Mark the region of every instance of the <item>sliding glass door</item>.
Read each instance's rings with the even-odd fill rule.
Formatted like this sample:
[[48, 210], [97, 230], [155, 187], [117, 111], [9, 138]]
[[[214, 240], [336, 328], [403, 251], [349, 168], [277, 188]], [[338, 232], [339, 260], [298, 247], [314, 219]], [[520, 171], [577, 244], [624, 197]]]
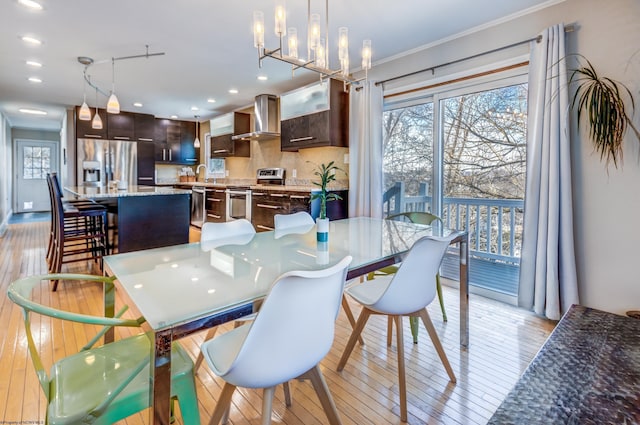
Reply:
[[[527, 85], [522, 77], [474, 85], [410, 98], [394, 103], [388, 102], [383, 116], [384, 154], [384, 210], [387, 215], [404, 211], [428, 211], [440, 216], [449, 227], [468, 229], [469, 233], [472, 260], [470, 282], [476, 287], [503, 295], [496, 297], [514, 302], [517, 292], [524, 198], [526, 146]], [[456, 276], [457, 271], [455, 261], [445, 261], [442, 274]]]

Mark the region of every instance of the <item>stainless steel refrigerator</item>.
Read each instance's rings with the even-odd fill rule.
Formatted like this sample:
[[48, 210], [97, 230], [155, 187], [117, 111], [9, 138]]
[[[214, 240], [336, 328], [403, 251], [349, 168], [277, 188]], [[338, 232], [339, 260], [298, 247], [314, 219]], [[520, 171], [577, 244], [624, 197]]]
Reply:
[[106, 186], [112, 181], [126, 181], [128, 186], [137, 184], [137, 145], [135, 141], [106, 140], [98, 139], [77, 139], [77, 179], [78, 185], [93, 186]]

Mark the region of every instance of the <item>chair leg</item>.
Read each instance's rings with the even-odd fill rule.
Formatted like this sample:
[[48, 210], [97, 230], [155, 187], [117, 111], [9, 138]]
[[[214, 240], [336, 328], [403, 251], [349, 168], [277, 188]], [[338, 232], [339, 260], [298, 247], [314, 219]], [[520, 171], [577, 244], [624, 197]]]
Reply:
[[367, 321], [371, 314], [371, 310], [370, 310], [365, 307], [363, 307], [357, 322], [348, 341], [342, 356], [337, 367], [337, 371], [342, 371], [348, 360], [357, 340], [362, 332]]
[[341, 425], [341, 421], [335, 404], [325, 380], [318, 365], [317, 365], [304, 374], [310, 379], [329, 421], [329, 424], [334, 425]]
[[436, 285], [437, 293], [443, 317], [443, 321], [447, 323], [447, 317], [444, 304], [442, 290], [439, 272], [436, 276]]
[[287, 407], [291, 407], [292, 405], [290, 389], [288, 381], [283, 383], [283, 388], [285, 400], [285, 403]]
[[456, 378], [454, 373], [451, 367], [445, 352], [442, 346], [434, 326], [429, 316], [428, 312], [425, 307], [424, 309], [420, 310], [419, 313], [424, 325], [441, 360], [449, 376], [451, 382], [454, 383], [456, 382]]
[[267, 388], [264, 388], [263, 391], [262, 417], [262, 425], [271, 425], [271, 419], [273, 400], [275, 391], [275, 387], [271, 387]]
[[228, 412], [233, 394], [236, 388], [237, 387], [228, 383], [225, 383], [215, 408], [213, 412], [210, 420], [209, 425], [218, 425], [223, 418], [222, 424], [225, 425], [228, 419]]
[[[342, 298], [342, 306], [344, 310], [348, 320], [352, 328], [352, 330], [355, 326], [355, 319], [352, 312], [345, 295], [343, 295]], [[358, 339], [361, 345], [364, 345], [364, 341], [360, 336]]]
[[392, 343], [393, 325], [393, 320], [391, 316], [388, 316], [387, 325], [387, 346], [390, 347]]
[[[209, 329], [207, 333], [203, 342], [212, 339], [215, 335], [218, 327], [216, 326], [214, 327]], [[198, 372], [197, 371], [202, 363], [204, 359], [202, 351], [200, 351], [196, 360], [194, 367], [194, 371]]]
[[404, 354], [403, 329], [402, 328], [402, 316], [392, 316], [396, 324], [397, 346], [397, 355], [398, 369], [399, 385], [400, 407], [400, 418], [402, 422], [407, 422], [407, 406], [405, 365]]

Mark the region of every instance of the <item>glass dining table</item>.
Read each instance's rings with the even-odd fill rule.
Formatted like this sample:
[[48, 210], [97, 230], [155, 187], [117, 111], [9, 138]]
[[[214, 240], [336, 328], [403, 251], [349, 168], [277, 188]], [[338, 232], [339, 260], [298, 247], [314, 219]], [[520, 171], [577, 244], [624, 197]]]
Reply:
[[[169, 425], [170, 416], [170, 379], [171, 343], [181, 338], [252, 313], [255, 302], [265, 297], [276, 278], [283, 273], [293, 270], [314, 270], [332, 266], [349, 254], [353, 257], [346, 279], [352, 279], [400, 261], [416, 240], [427, 235], [445, 236], [454, 233], [452, 244], [458, 244], [460, 263], [460, 345], [468, 347], [468, 233], [464, 231], [397, 221], [364, 217], [357, 217], [330, 222], [328, 242], [316, 242], [315, 226], [265, 232], [209, 242], [185, 244], [113, 255], [104, 257], [105, 274], [117, 276], [116, 286], [145, 318], [153, 334], [151, 370], [152, 394], [151, 424]], [[116, 294], [111, 291], [105, 291], [105, 314], [113, 315]]]

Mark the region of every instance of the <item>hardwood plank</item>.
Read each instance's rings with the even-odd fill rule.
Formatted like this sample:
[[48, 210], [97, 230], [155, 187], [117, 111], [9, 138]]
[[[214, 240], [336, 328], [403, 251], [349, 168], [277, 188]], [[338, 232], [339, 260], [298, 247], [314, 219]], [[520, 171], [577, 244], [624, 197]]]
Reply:
[[[443, 289], [449, 322], [443, 323], [437, 302], [427, 308], [457, 378], [457, 384], [451, 384], [424, 328], [420, 332], [418, 343], [413, 345], [406, 318], [403, 326], [409, 424], [485, 424], [517, 380], [555, 325], [529, 312], [475, 295], [470, 296], [470, 347], [466, 351], [459, 347], [458, 294], [455, 282], [447, 282]], [[0, 374], [0, 421], [43, 421], [46, 403], [29, 358], [20, 310], [7, 299], [6, 292], [9, 283], [18, 277], [47, 272], [45, 253], [49, 222], [11, 224], [0, 242]], [[391, 347], [386, 346], [387, 323], [384, 317], [371, 317], [363, 333], [365, 345], [357, 344], [344, 370], [337, 373], [336, 366], [352, 330], [342, 309], [336, 324], [336, 336], [331, 350], [320, 365], [344, 425], [375, 424], [400, 424], [395, 335]], [[97, 331], [94, 326], [62, 324], [58, 321], [33, 316], [32, 323], [37, 342], [43, 349], [43, 360], [48, 368], [55, 360], [75, 352]], [[325, 424], [327, 420], [316, 394], [309, 382], [292, 381], [291, 385], [293, 405], [287, 409], [281, 387], [276, 390], [272, 417], [275, 423], [290, 425]], [[92, 283], [62, 282], [55, 294], [44, 283], [38, 294], [43, 303], [99, 315], [102, 307], [102, 285]], [[235, 425], [260, 424], [262, 391], [239, 389], [232, 398], [230, 423]], [[195, 376], [202, 423], [208, 422], [224, 383], [203, 364]], [[195, 361], [204, 336], [202, 332], [180, 341]], [[99, 272], [90, 261], [63, 265], [63, 271], [79, 273]], [[148, 423], [148, 411], [121, 420], [122, 425], [142, 425]], [[117, 329], [115, 338], [123, 338], [138, 333], [140, 329]], [[116, 292], [116, 306], [123, 306], [127, 301], [122, 293]], [[137, 317], [136, 309], [130, 309], [124, 317]], [[222, 333], [232, 328], [226, 323], [217, 332]], [[359, 306], [350, 302], [355, 315], [359, 315]], [[183, 424], [179, 414], [177, 424]]]

